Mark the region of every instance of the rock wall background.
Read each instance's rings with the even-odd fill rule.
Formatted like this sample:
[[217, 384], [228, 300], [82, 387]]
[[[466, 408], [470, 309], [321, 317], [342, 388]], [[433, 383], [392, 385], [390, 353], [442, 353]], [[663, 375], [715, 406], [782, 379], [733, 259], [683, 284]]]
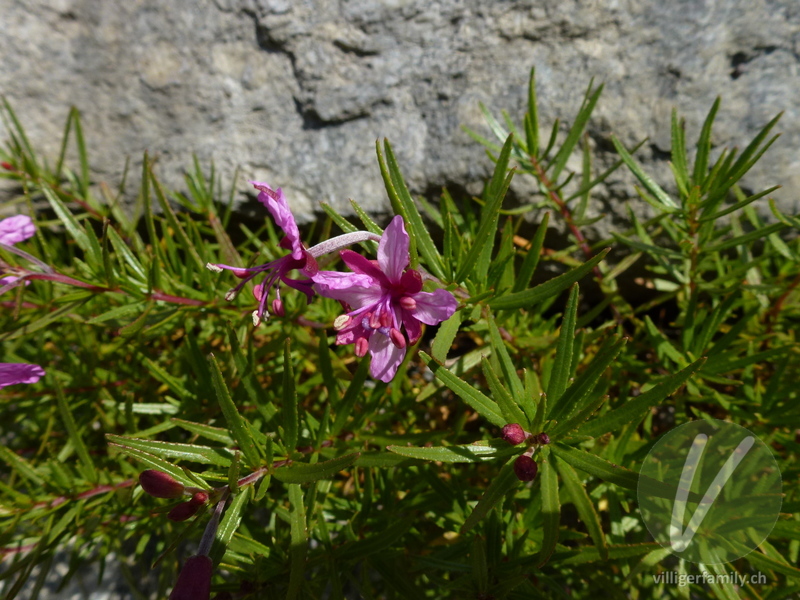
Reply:
[[[145, 149], [158, 157], [159, 170], [170, 185], [179, 187], [194, 152], [204, 165], [213, 160], [224, 179], [242, 166], [238, 187], [244, 191], [249, 177], [284, 187], [293, 206], [309, 220], [322, 200], [344, 209], [350, 196], [377, 214], [387, 205], [374, 154], [374, 140], [386, 136], [392, 141], [413, 192], [437, 196], [443, 184], [477, 193], [491, 166], [482, 149], [459, 128], [462, 124], [487, 133], [477, 102], [522, 116], [530, 67], [536, 66], [542, 124], [549, 127], [556, 117], [571, 121], [591, 77], [606, 86], [589, 128], [592, 139], [605, 152], [612, 131], [629, 145], [648, 135], [651, 141], [637, 155], [664, 182], [668, 181], [669, 115], [674, 105], [687, 117], [687, 138], [693, 142], [716, 95], [724, 97], [715, 135], [716, 143], [744, 145], [776, 112], [786, 111], [777, 129], [784, 134], [747, 182], [755, 189], [778, 183], [785, 185], [776, 195], [785, 210], [800, 210], [800, 77], [800, 2], [789, 0], [223, 0], [210, 2], [139, 0], [0, 0], [0, 88], [27, 127], [32, 142], [55, 158], [69, 105], [80, 108], [97, 178], [116, 184], [127, 155], [135, 166]], [[614, 213], [632, 190], [628, 177], [620, 173], [600, 194], [597, 210]], [[521, 180], [514, 190], [523, 200], [530, 190]]]

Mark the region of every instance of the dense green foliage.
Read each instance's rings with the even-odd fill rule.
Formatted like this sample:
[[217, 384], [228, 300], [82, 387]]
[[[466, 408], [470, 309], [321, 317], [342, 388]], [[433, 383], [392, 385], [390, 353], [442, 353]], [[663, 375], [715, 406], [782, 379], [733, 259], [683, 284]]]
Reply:
[[[555, 122], [549, 134], [539, 124], [533, 76], [528, 110], [518, 127], [507, 114], [500, 123], [484, 108], [493, 139], [474, 134], [496, 165], [481, 198], [452, 198], [445, 189], [437, 204], [411, 197], [388, 141], [377, 145], [379, 164], [395, 214], [403, 215], [411, 240], [411, 259], [454, 293], [461, 305], [455, 316], [421, 338], [389, 385], [368, 378], [369, 356], [356, 359], [351, 346], [335, 347], [332, 324], [340, 310], [336, 302], [285, 293], [286, 314], [253, 327], [251, 293], [224, 301], [234, 277], [206, 270], [208, 261], [244, 266], [285, 254], [268, 214], [257, 225], [236, 220], [230, 209], [232, 196], [197, 164], [186, 178], [186, 194], [163, 189], [145, 156], [135, 211], [123, 203], [125, 184], [114, 190], [92, 182], [77, 111], [70, 114], [61, 155], [50, 165], [35, 153], [9, 105], [3, 110], [12, 136], [2, 154], [4, 177], [20, 187], [10, 211], [36, 214], [37, 236], [19, 247], [54, 268], [58, 277], [35, 278], [2, 296], [0, 361], [38, 363], [48, 372], [39, 383], [0, 390], [2, 477], [0, 481], [0, 578], [5, 597], [37, 592], [60, 550], [69, 556], [68, 580], [83, 564], [113, 555], [135, 598], [166, 597], [181, 563], [195, 551], [212, 508], [183, 523], [164, 518], [176, 501], [151, 498], [135, 482], [141, 470], [158, 469], [228, 502], [211, 553], [216, 565], [213, 589], [240, 598], [595, 598], [599, 585], [609, 597], [783, 598], [800, 592], [800, 534], [796, 429], [800, 428], [800, 354], [795, 334], [800, 317], [800, 219], [760, 209], [772, 189], [747, 196], [738, 184], [772, 143], [773, 120], [742, 151], [712, 147], [716, 102], [701, 132], [688, 132], [673, 114], [672, 187], [660, 187], [616, 138], [617, 164], [597, 173], [585, 128], [602, 90], [591, 86], [570, 128]], [[729, 420], [752, 430], [773, 449], [782, 469], [785, 496], [782, 516], [767, 542], [736, 563], [702, 569], [767, 573], [767, 585], [665, 585], [652, 579], [658, 571], [701, 572], [653, 542], [636, 509], [638, 466], [656, 438], [674, 425], [703, 417]], [[593, 222], [593, 190], [619, 168], [632, 172], [648, 211], [629, 210], [631, 228], [593, 245], [582, 232]], [[540, 473], [532, 483], [521, 483], [511, 465], [524, 449], [497, 438], [507, 422], [550, 435], [551, 443], [535, 451]], [[338, 229], [383, 231], [354, 203], [354, 218], [344, 218], [329, 207], [303, 238], [319, 242]], [[516, 207], [504, 202], [512, 177], [532, 178], [540, 192]], [[560, 220], [570, 242], [558, 250], [545, 248], [545, 232]], [[646, 295], [630, 293], [619, 283], [633, 268]], [[34, 272], [37, 268], [0, 248], [1, 261]], [[364, 242], [359, 250], [374, 258], [376, 243]], [[593, 294], [583, 303], [578, 282]], [[687, 149], [686, 134], [698, 137]]]

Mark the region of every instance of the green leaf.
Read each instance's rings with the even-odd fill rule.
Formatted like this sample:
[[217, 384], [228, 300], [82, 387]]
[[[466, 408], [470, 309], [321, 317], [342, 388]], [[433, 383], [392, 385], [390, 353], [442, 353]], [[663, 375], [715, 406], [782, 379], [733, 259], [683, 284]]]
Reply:
[[444, 362], [452, 344], [458, 332], [462, 319], [462, 310], [457, 310], [452, 316], [440, 325], [432, 345], [432, 355], [438, 362]]
[[586, 527], [603, 560], [608, 560], [608, 547], [599, 516], [583, 484], [574, 469], [566, 462], [553, 456], [552, 460], [555, 460], [556, 469], [561, 476], [565, 488], [583, 523]]
[[558, 480], [554, 463], [555, 457], [551, 455], [549, 447], [543, 447], [541, 451], [541, 459], [539, 463], [540, 492], [541, 496], [543, 526], [542, 531], [543, 538], [541, 549], [537, 555], [536, 561], [540, 567], [547, 563], [556, 547], [559, 536], [561, 505], [560, 507]]
[[[485, 357], [482, 357], [482, 368], [493, 395], [497, 402], [507, 422], [520, 424], [526, 430], [530, 428], [530, 424], [527, 417], [514, 400], [512, 396], [502, 384], [490, 363]], [[517, 397], [521, 398], [524, 394], [524, 392]]]
[[506, 422], [498, 405], [485, 395], [459, 378], [447, 369], [439, 364], [424, 352], [420, 352], [421, 357], [427, 364], [437, 378], [482, 416], [498, 427], [504, 426]]
[[509, 135], [498, 158], [492, 179], [487, 187], [488, 200], [481, 213], [480, 225], [467, 255], [463, 257], [453, 281], [460, 282], [475, 269], [478, 260], [487, 245], [493, 246], [493, 242], [497, 231], [497, 223], [498, 215], [514, 172], [506, 173], [513, 144], [513, 135]]
[[678, 389], [696, 372], [700, 369], [705, 362], [706, 358], [701, 358], [678, 372], [668, 377], [647, 391], [633, 398], [629, 398], [623, 405], [579, 427], [576, 434], [596, 437], [609, 432], [616, 432], [621, 430], [623, 426], [642, 418], [649, 409], [659, 404], [668, 396]]
[[537, 158], [539, 150], [539, 130], [538, 107], [535, 78], [535, 66], [531, 71], [529, 82], [528, 99], [528, 109], [525, 118], [525, 129], [528, 154]]
[[196, 486], [197, 482], [186, 474], [183, 470], [160, 458], [147, 452], [142, 451], [134, 448], [109, 442], [109, 445], [116, 451], [120, 452], [145, 464], [148, 468], [152, 468], [167, 473], [181, 483], [187, 486]]
[[487, 320], [491, 345], [493, 352], [498, 360], [506, 382], [514, 398], [522, 398], [524, 394], [524, 387], [516, 371], [516, 367], [509, 354], [498, 326], [493, 315], [490, 314]]
[[649, 193], [664, 207], [671, 209], [679, 208], [678, 206], [666, 192], [648, 175], [644, 171], [616, 137], [612, 135], [611, 140], [621, 158]]
[[130, 448], [138, 449], [161, 457], [215, 465], [226, 467], [230, 466], [234, 453], [226, 448], [215, 448], [191, 444], [150, 440], [108, 434], [107, 438], [109, 442]]
[[[578, 469], [620, 487], [636, 491], [642, 478], [647, 486], [648, 493], [671, 500], [675, 498], [676, 488], [666, 483], [645, 476], [641, 476], [633, 471], [585, 451], [562, 443], [555, 443], [548, 446], [556, 456]], [[688, 497], [694, 502], [700, 502], [703, 498], [701, 494], [690, 492]]]
[[233, 498], [230, 504], [227, 508], [216, 533], [215, 543], [212, 549], [211, 555], [215, 563], [220, 561], [238, 528], [242, 520], [244, 509], [248, 506], [253, 494], [253, 486], [248, 486], [241, 489]]
[[35, 320], [15, 330], [0, 337], [3, 340], [12, 340], [20, 337], [27, 336], [48, 326], [65, 315], [70, 315], [75, 312], [76, 308], [89, 300], [92, 296], [69, 303], [52, 312], [46, 314], [42, 317]]
[[553, 182], [557, 182], [558, 178], [576, 146], [602, 92], [603, 88], [602, 84], [592, 91], [592, 82], [590, 85], [574, 123], [569, 132], [564, 142], [554, 157], [552, 171], [550, 177]]
[[575, 337], [575, 331], [579, 293], [579, 287], [576, 282], [571, 289], [569, 298], [566, 306], [558, 339], [555, 357], [546, 391], [549, 400], [554, 407], [565, 391], [569, 380], [572, 374], [573, 345]]
[[606, 255], [611, 249], [607, 248], [580, 266], [573, 269], [544, 283], [521, 292], [504, 295], [490, 300], [488, 304], [491, 308], [498, 310], [507, 309], [511, 310], [523, 308], [530, 308], [534, 305], [557, 295], [588, 274]]
[[508, 493], [517, 488], [520, 483], [513, 469], [513, 459], [504, 465], [498, 474], [491, 481], [484, 494], [478, 502], [461, 527], [460, 532], [462, 535], [468, 532], [480, 522]]
[[336, 412], [336, 417], [331, 428], [331, 436], [337, 436], [352, 415], [351, 413], [356, 401], [363, 392], [364, 383], [369, 373], [370, 363], [370, 357], [363, 357], [341, 401], [334, 408]]
[[282, 411], [283, 415], [284, 437], [284, 442], [290, 452], [297, 446], [298, 438], [298, 417], [297, 396], [295, 386], [295, 379], [292, 365], [291, 352], [291, 338], [286, 338], [284, 344], [283, 398]]
[[215, 389], [218, 401], [224, 415], [232, 436], [238, 445], [246, 461], [251, 468], [255, 469], [259, 467], [261, 463], [254, 441], [244, 420], [239, 413], [232, 399], [219, 367], [213, 354], [209, 354], [209, 360], [213, 385]]
[[584, 421], [591, 413], [588, 409], [592, 408], [591, 393], [605, 371], [619, 353], [626, 342], [628, 338], [621, 338], [617, 333], [606, 339], [589, 365], [564, 393], [557, 404], [551, 402], [551, 410], [549, 418], [560, 422], [550, 431], [551, 437], [558, 436], [567, 433]]
[[58, 406], [64, 426], [67, 431], [68, 437], [87, 473], [93, 482], [96, 482], [98, 473], [85, 442], [81, 435], [68, 404], [61, 385], [55, 377], [48, 377], [48, 381], [55, 387], [56, 391]]
[[373, 555], [391, 546], [401, 539], [410, 528], [413, 522], [408, 519], [402, 519], [375, 533], [366, 539], [347, 542], [335, 551], [336, 557], [340, 559], [349, 561], [362, 559]]
[[522, 292], [529, 284], [538, 264], [549, 222], [550, 212], [545, 212], [530, 243], [523, 261], [512, 288], [512, 293]]
[[307, 463], [294, 463], [288, 466], [276, 468], [272, 474], [274, 478], [288, 484], [296, 484], [312, 482], [322, 479], [328, 479], [334, 476], [340, 471], [352, 465], [360, 455], [359, 451], [326, 461], [313, 464]]
[[[391, 199], [397, 203], [395, 210], [405, 218], [412, 246], [416, 248], [426, 261], [428, 267], [434, 275], [440, 279], [445, 279], [442, 259], [436, 248], [416, 206], [405, 184], [403, 177], [389, 141], [384, 139], [384, 146], [386, 154], [385, 161], [380, 148], [380, 143], [376, 142], [378, 157], [387, 190]], [[402, 210], [397, 210], [398, 206]]]
[[[611, 560], [622, 560], [639, 556], [663, 548], [656, 542], [649, 542], [649, 543], [614, 545], [608, 546], [608, 558]], [[576, 565], [603, 560], [599, 549], [593, 546], [584, 548], [577, 554], [561, 561], [560, 565]]]
[[486, 443], [474, 443], [474, 444], [431, 447], [387, 446], [387, 450], [398, 455], [409, 458], [448, 463], [473, 463], [490, 461], [518, 454], [521, 450], [503, 441], [493, 441]]
[[697, 152], [695, 161], [693, 178], [695, 185], [703, 186], [705, 182], [708, 171], [708, 162], [711, 149], [711, 133], [715, 117], [720, 105], [720, 97], [717, 97], [704, 122], [697, 144]]
[[308, 548], [308, 534], [306, 521], [305, 506], [303, 500], [303, 494], [301, 486], [297, 484], [290, 484], [288, 487], [291, 510], [290, 524], [291, 528], [290, 568], [289, 587], [286, 597], [287, 600], [293, 600], [299, 597], [303, 582]]
[[687, 195], [690, 184], [686, 151], [686, 147], [684, 126], [684, 122], [678, 118], [677, 109], [673, 108], [671, 116], [671, 152], [672, 166], [675, 179], [680, 191], [683, 195]]

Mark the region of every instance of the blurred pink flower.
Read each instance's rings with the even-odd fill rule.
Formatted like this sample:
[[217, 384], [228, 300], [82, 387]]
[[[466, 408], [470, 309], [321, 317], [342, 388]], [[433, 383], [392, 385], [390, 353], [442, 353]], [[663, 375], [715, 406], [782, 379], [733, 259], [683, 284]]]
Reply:
[[36, 383], [45, 373], [44, 369], [38, 365], [25, 363], [0, 363], [0, 388], [15, 384], [26, 383]]
[[371, 261], [356, 253], [348, 250], [340, 251], [341, 258], [354, 273], [321, 271], [312, 276], [316, 293], [342, 302], [348, 312], [338, 317], [334, 323], [337, 334], [337, 344], [355, 344], [356, 356], [363, 356], [369, 351], [372, 357], [370, 372], [373, 377], [385, 382], [392, 380], [404, 358], [407, 345], [415, 343], [422, 334], [421, 323], [435, 325], [451, 317], [459, 305], [451, 293], [441, 288], [431, 293], [422, 292], [422, 276], [416, 269], [406, 269], [409, 263], [409, 236], [405, 229], [402, 217], [397, 215], [386, 229], [379, 243], [377, 261]]
[[0, 243], [7, 245], [13, 245], [32, 237], [35, 233], [35, 227], [30, 217], [23, 215], [18, 215], [0, 220]]

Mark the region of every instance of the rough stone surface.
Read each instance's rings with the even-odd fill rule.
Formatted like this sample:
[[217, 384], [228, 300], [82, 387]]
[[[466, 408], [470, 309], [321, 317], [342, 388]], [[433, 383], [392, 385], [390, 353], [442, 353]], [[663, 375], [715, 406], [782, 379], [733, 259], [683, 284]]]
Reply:
[[[217, 0], [210, 2], [138, 0], [2, 0], [0, 27], [0, 89], [16, 109], [34, 144], [55, 157], [69, 105], [80, 108], [97, 178], [116, 183], [127, 155], [134, 165], [146, 149], [158, 158], [160, 174], [176, 187], [194, 152], [204, 165], [213, 160], [222, 176], [230, 178], [238, 164], [243, 170], [237, 188], [247, 190], [246, 177], [284, 187], [293, 206], [308, 220], [323, 200], [345, 209], [350, 196], [375, 213], [386, 209], [386, 201], [374, 155], [374, 140], [386, 136], [392, 140], [413, 192], [434, 195], [445, 184], [475, 193], [491, 167], [482, 150], [459, 128], [462, 124], [487, 134], [477, 103], [522, 116], [530, 67], [536, 65], [543, 125], [573, 117], [591, 77], [606, 87], [589, 128], [593, 142], [606, 154], [612, 131], [629, 145], [648, 135], [651, 141], [637, 155], [663, 183], [668, 181], [669, 117], [674, 105], [687, 117], [688, 139], [695, 140], [702, 120], [717, 94], [724, 97], [714, 139], [717, 144], [745, 145], [772, 116], [783, 110], [782, 137], [746, 184], [754, 189], [783, 183], [777, 197], [786, 211], [798, 211], [800, 113], [800, 4], [795, 0], [597, 0], [589, 2], [574, 0]], [[629, 177], [620, 175], [599, 193], [600, 211], [613, 213], [631, 190]], [[531, 189], [522, 178], [514, 192], [525, 201]]]

